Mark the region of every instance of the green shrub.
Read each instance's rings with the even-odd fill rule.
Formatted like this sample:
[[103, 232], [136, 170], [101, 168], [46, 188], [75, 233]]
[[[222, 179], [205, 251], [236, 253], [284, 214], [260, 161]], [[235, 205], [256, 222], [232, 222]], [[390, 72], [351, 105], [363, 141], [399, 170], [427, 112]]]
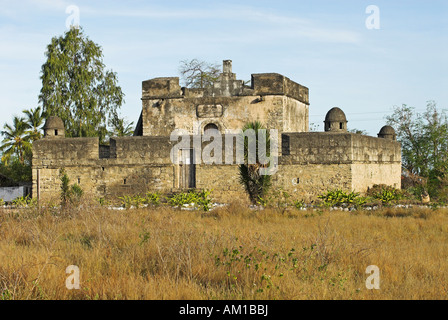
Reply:
[[376, 199], [380, 200], [382, 204], [389, 204], [393, 202], [397, 201], [403, 198], [403, 192], [391, 186], [383, 185], [374, 185], [373, 187], [368, 189], [367, 194], [371, 196], [375, 199]]
[[131, 196], [125, 195], [117, 199], [121, 200], [121, 205], [126, 209], [130, 209], [133, 203], [133, 198]]
[[61, 191], [60, 195], [61, 199], [61, 203], [63, 207], [66, 206], [69, 202], [73, 204], [78, 204], [84, 193], [83, 189], [77, 184], [71, 185], [70, 187], [70, 179], [66, 173], [64, 168], [61, 168], [59, 172], [59, 176], [61, 183]]
[[213, 191], [203, 190], [198, 193], [198, 200], [197, 204], [202, 207], [202, 209], [205, 211], [209, 211], [211, 208], [211, 202], [212, 204], [211, 192]]
[[13, 202], [12, 202], [14, 206], [19, 207], [33, 206], [37, 203], [37, 199], [33, 199], [28, 196], [21, 196], [23, 197], [19, 197], [13, 200]]
[[205, 211], [209, 211], [211, 202], [212, 202], [212, 198], [210, 197], [211, 191], [205, 190], [199, 191], [195, 191], [191, 190], [187, 192], [176, 193], [170, 196], [167, 200], [169, 205], [175, 207], [180, 207], [186, 205], [191, 205], [189, 204], [200, 206]]
[[145, 196], [145, 203], [147, 204], [156, 205], [156, 206], [160, 204], [161, 198], [161, 197], [159, 193], [155, 193], [148, 192]]
[[69, 198], [72, 203], [78, 203], [82, 197], [84, 193], [83, 189], [77, 184], [75, 184], [70, 187], [70, 189]]
[[356, 203], [356, 199], [359, 197], [359, 193], [357, 193], [353, 191], [349, 193], [345, 192], [340, 189], [336, 189], [334, 190], [330, 190], [323, 194], [318, 196], [318, 198], [323, 200], [323, 201], [326, 206], [337, 206], [345, 204], [351, 205]]
[[303, 200], [294, 200], [293, 202], [293, 206], [297, 209], [299, 210], [303, 208], [305, 208], [305, 201]]

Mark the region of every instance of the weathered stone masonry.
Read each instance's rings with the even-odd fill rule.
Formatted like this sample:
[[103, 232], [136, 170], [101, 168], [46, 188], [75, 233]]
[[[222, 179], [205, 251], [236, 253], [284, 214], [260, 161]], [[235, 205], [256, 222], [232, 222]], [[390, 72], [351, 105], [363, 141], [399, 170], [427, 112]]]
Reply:
[[[43, 200], [59, 196], [60, 189], [59, 169], [64, 167], [72, 182], [78, 183], [87, 192], [97, 197], [115, 198], [121, 195], [143, 193], [148, 191], [171, 192], [193, 187], [214, 190], [213, 194], [217, 200], [226, 201], [245, 195], [239, 183], [237, 165], [193, 163], [194, 152], [186, 150], [182, 164], [173, 164], [169, 154], [177, 141], [170, 141], [170, 134], [175, 129], [184, 129], [189, 135], [201, 135], [207, 127], [217, 128], [221, 133], [236, 133], [246, 122], [258, 120], [269, 129], [278, 129], [280, 150], [277, 173], [273, 177], [273, 188], [283, 188], [295, 197], [309, 200], [329, 189], [339, 188], [363, 192], [374, 184], [384, 184], [401, 187], [401, 150], [392, 128], [384, 126], [376, 138], [347, 132], [347, 121], [343, 112], [338, 108], [331, 109], [325, 119], [325, 132], [308, 132], [309, 98], [308, 89], [279, 74], [272, 73], [252, 75], [251, 86], [247, 86], [231, 72], [231, 61], [225, 60], [222, 76], [212, 87], [203, 89], [180, 88], [179, 78], [158, 78], [142, 82], [142, 111], [133, 137], [110, 138], [110, 146], [100, 146], [98, 138], [65, 138], [63, 122], [58, 118], [50, 116], [45, 126], [45, 138], [35, 142], [33, 146], [33, 196]], [[222, 151], [225, 157], [225, 145], [223, 136]]]

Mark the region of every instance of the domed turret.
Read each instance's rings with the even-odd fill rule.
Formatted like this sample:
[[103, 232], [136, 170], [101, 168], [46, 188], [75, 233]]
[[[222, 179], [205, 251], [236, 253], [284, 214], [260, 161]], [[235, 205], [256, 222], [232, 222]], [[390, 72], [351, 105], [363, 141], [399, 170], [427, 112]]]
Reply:
[[325, 125], [325, 131], [340, 132], [346, 132], [347, 130], [347, 120], [345, 114], [340, 108], [335, 107], [328, 111], [326, 115], [324, 123]]
[[378, 132], [378, 137], [381, 138], [393, 140], [396, 140], [396, 133], [393, 127], [386, 125], [381, 128], [379, 134]]
[[65, 131], [64, 124], [61, 118], [60, 118], [56, 116], [49, 116], [51, 117], [47, 118], [46, 122], [43, 129], [44, 129], [44, 137], [47, 138], [64, 138], [65, 136]]

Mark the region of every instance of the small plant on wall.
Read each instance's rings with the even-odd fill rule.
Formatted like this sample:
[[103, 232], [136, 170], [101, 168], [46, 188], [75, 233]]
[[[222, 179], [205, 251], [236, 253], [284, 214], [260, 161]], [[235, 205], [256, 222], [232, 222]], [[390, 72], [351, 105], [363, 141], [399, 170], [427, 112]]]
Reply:
[[64, 208], [65, 207], [67, 206], [69, 202], [73, 204], [77, 204], [83, 195], [84, 193], [83, 189], [77, 184], [74, 184], [70, 186], [70, 179], [67, 174], [64, 168], [61, 168], [59, 172], [59, 176], [61, 183], [61, 191], [60, 195], [61, 199], [61, 204]]

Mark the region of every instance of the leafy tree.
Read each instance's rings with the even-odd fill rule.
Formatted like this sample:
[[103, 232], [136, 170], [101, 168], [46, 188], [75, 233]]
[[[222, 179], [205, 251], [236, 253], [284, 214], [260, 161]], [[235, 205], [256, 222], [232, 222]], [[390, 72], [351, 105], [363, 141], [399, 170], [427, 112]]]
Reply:
[[[259, 172], [261, 168], [267, 168], [270, 164], [263, 164], [260, 158], [260, 153], [258, 149], [260, 137], [266, 144], [266, 157], [270, 157], [270, 138], [268, 132], [259, 121], [254, 121], [246, 124], [243, 128], [243, 132], [247, 130], [253, 130], [255, 133], [255, 142], [256, 150], [255, 161], [250, 161], [249, 144], [248, 138], [244, 136], [244, 150], [244, 163], [239, 165], [239, 182], [242, 184], [252, 203], [256, 204], [263, 200], [267, 193], [271, 185], [271, 175], [263, 175]], [[259, 132], [266, 133], [259, 135]]]
[[431, 196], [440, 195], [444, 187], [448, 185], [448, 120], [444, 111], [438, 111], [435, 101], [428, 101], [425, 113], [416, 113], [415, 109], [404, 104], [400, 107], [395, 107], [392, 115], [387, 118], [387, 123], [395, 128], [397, 136], [397, 140], [401, 142], [402, 148], [402, 165], [406, 175], [420, 177], [419, 180], [426, 184], [429, 189]]
[[12, 125], [7, 123], [3, 126], [5, 130], [1, 132], [4, 138], [1, 145], [0, 149], [2, 152], [2, 162], [7, 165], [11, 158], [11, 157], [16, 156], [22, 165], [25, 163], [26, 153], [31, 153], [31, 144], [27, 135], [27, 130], [29, 127], [24, 118], [20, 117], [14, 116]]
[[387, 123], [395, 128], [397, 136], [402, 145], [402, 160], [404, 169], [411, 173], [426, 177], [434, 170], [438, 171], [445, 172], [447, 168], [448, 146], [448, 125], [446, 113], [438, 110], [435, 102], [429, 100], [426, 110], [423, 114], [416, 113], [414, 108], [404, 105], [400, 107], [395, 107], [392, 115], [387, 117]]
[[221, 71], [219, 65], [198, 60], [199, 59], [193, 59], [191, 60], [184, 60], [180, 62], [179, 72], [186, 87], [193, 88], [203, 88], [207, 87], [212, 86], [215, 81], [219, 78]]
[[30, 164], [20, 162], [17, 157], [14, 156], [9, 160], [7, 165], [0, 163], [0, 174], [4, 175], [15, 182], [28, 182], [32, 181], [32, 169]]
[[43, 107], [43, 111], [49, 116], [59, 116], [64, 122], [67, 137], [77, 137], [100, 136], [100, 142], [104, 142], [108, 132], [107, 128], [108, 120], [117, 116], [117, 111], [124, 102], [124, 94], [119, 86], [116, 73], [106, 69], [103, 60], [102, 48], [84, 35], [82, 28], [70, 28], [63, 36], [53, 37], [45, 52], [47, 59], [41, 69], [42, 86], [39, 97], [39, 101]]

